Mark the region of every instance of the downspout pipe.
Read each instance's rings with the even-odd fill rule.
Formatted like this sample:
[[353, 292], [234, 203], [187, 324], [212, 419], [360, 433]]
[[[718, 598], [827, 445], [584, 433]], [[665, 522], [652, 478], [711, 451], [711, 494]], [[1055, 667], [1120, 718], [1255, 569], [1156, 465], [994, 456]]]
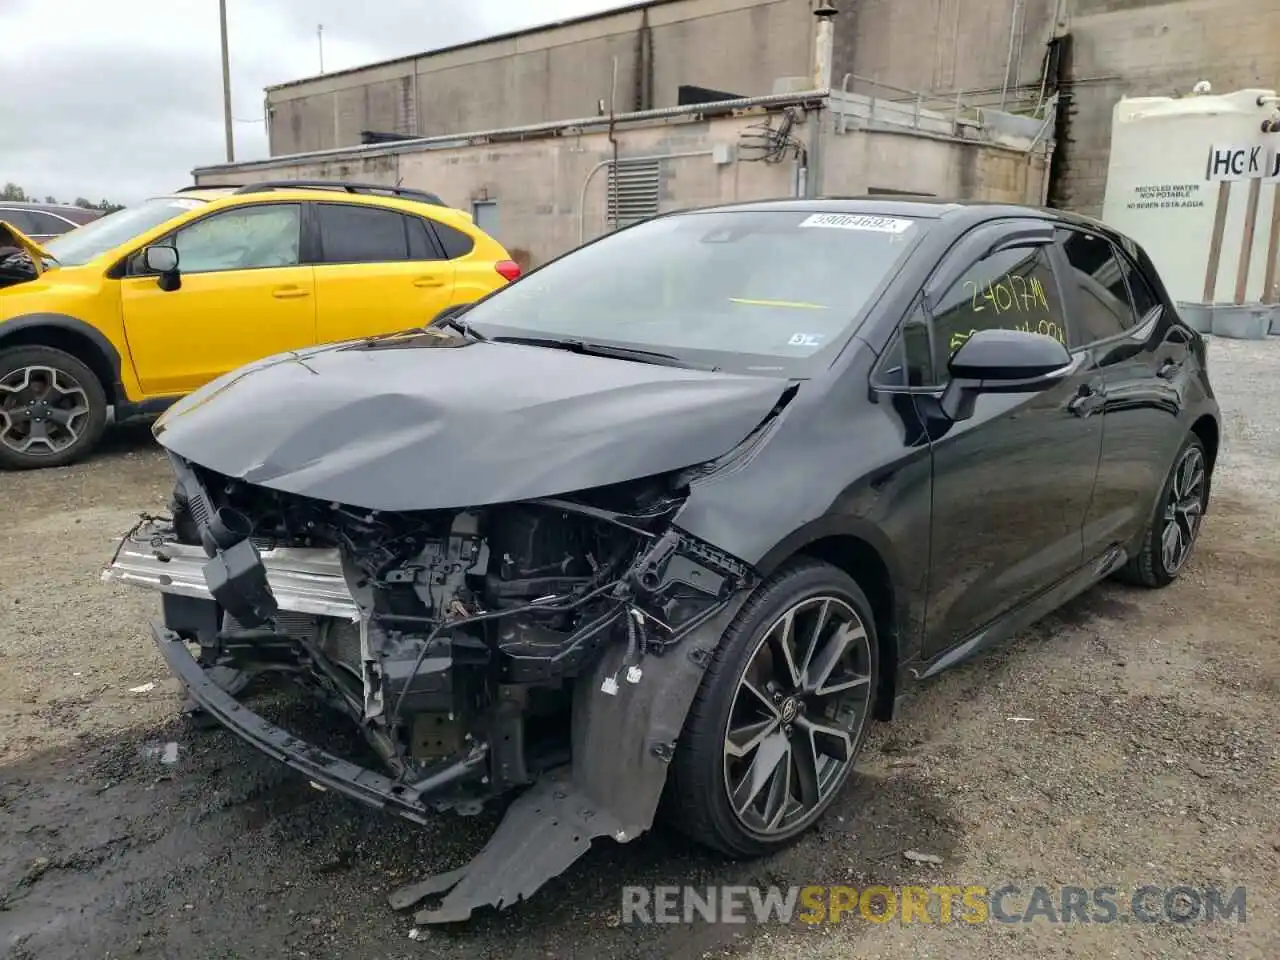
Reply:
[[[813, 89], [829, 91], [823, 105], [829, 105], [833, 74], [835, 18], [838, 12], [833, 0], [819, 0], [813, 12], [817, 20], [813, 65]], [[826, 117], [820, 106], [810, 113], [807, 119], [813, 125], [810, 133], [804, 174], [803, 195], [809, 198], [821, 196], [823, 189], [823, 151]]]
[[814, 15], [817, 19], [817, 26], [813, 64], [813, 89], [818, 90], [829, 90], [832, 84], [834, 49], [834, 19], [838, 12], [833, 0], [820, 0], [814, 11]]

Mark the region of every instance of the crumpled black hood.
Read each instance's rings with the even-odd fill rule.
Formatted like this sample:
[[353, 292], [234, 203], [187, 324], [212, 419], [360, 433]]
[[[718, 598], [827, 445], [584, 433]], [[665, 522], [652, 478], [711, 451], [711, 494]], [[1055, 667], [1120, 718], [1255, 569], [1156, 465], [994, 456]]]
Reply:
[[399, 344], [347, 345], [270, 358], [224, 376], [175, 404], [155, 426], [158, 442], [181, 457], [226, 475], [286, 492], [378, 510], [444, 509], [507, 502], [607, 485], [697, 464], [726, 453], [766, 417], [788, 385], [784, 380], [691, 370], [519, 345], [454, 340], [428, 335]]

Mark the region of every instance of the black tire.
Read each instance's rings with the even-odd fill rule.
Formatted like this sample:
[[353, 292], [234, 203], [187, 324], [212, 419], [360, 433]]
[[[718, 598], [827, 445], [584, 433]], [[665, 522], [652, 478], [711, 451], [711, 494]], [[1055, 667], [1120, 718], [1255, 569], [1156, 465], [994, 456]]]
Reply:
[[[1130, 584], [1152, 588], [1165, 587], [1174, 581], [1185, 567], [1194, 548], [1201, 520], [1207, 507], [1210, 477], [1206, 450], [1198, 436], [1191, 432], [1181, 446], [1163, 486], [1138, 551], [1116, 574], [1116, 579]], [[1178, 488], [1185, 480], [1181, 472], [1190, 460], [1199, 462], [1200, 478], [1197, 492], [1199, 507], [1183, 554], [1178, 562], [1170, 563], [1166, 554], [1164, 538], [1167, 525], [1171, 522], [1177, 523], [1182, 512], [1175, 504], [1190, 502], [1192, 493]], [[1185, 523], [1178, 527], [1187, 536]], [[1171, 509], [1176, 516], [1170, 518]]]
[[[90, 368], [71, 354], [47, 346], [22, 346], [0, 351], [0, 385], [9, 387], [0, 391], [0, 410], [8, 410], [0, 418], [0, 468], [19, 470], [64, 466], [81, 459], [95, 448], [105, 428], [108, 403], [104, 387]], [[17, 379], [33, 369], [41, 371], [53, 371], [60, 390], [75, 390], [79, 393], [58, 393], [58, 402], [64, 404], [61, 411], [65, 413], [66, 405], [83, 406], [87, 413], [75, 415], [66, 426], [44, 422], [43, 428], [56, 436], [55, 440], [30, 443], [30, 424], [23, 399], [32, 397], [30, 392], [15, 393], [13, 389]], [[30, 444], [27, 450], [18, 448]], [[56, 441], [67, 441], [64, 446]]]
[[[672, 763], [664, 805], [671, 824], [696, 841], [735, 858], [759, 857], [790, 845], [818, 821], [847, 782], [870, 724], [879, 680], [878, 642], [871, 606], [862, 590], [848, 575], [828, 564], [804, 557], [788, 562], [755, 591], [722, 636], [690, 711]], [[838, 599], [844, 612], [853, 611], [863, 628], [866, 677], [863, 703], [856, 731], [850, 729], [847, 760], [817, 761], [836, 765], [829, 782], [818, 791], [822, 799], [789, 827], [783, 824], [772, 834], [750, 829], [730, 802], [733, 763], [747, 763], [745, 755], [735, 760], [728, 756], [727, 740], [745, 670], [758, 663], [755, 653], [768, 651], [769, 659], [779, 658], [769, 633], [785, 614], [824, 597]], [[800, 791], [799, 763], [800, 748], [786, 756], [788, 778], [779, 793], [788, 797], [793, 789]], [[806, 713], [792, 714], [792, 723], [780, 728], [791, 742]], [[801, 796], [792, 798], [805, 810]]]

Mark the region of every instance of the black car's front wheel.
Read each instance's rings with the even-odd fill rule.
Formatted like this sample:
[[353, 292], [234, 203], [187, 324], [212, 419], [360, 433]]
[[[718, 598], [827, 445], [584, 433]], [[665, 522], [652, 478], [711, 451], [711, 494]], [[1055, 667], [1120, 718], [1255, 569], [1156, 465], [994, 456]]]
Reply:
[[675, 824], [692, 838], [732, 856], [758, 856], [787, 845], [811, 826], [830, 806], [849, 776], [870, 720], [879, 667], [877, 641], [870, 605], [860, 587], [840, 569], [806, 558], [786, 565], [757, 590], [724, 634], [689, 715], [673, 763], [669, 785]]
[[1208, 502], [1209, 480], [1208, 461], [1204, 445], [1195, 434], [1190, 434], [1184, 442], [1161, 491], [1156, 510], [1150, 521], [1140, 550], [1118, 574], [1119, 579], [1146, 587], [1164, 587], [1177, 578], [1191, 556]]

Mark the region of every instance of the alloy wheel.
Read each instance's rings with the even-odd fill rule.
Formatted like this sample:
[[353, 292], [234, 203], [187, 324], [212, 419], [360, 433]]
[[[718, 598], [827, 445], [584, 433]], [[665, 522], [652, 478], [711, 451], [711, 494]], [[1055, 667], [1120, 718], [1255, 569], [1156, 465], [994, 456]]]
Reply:
[[1175, 469], [1164, 513], [1161, 533], [1162, 561], [1167, 574], [1173, 575], [1184, 565], [1190, 554], [1200, 527], [1205, 505], [1206, 479], [1205, 462], [1201, 449], [1192, 445], [1184, 453]]
[[724, 783], [733, 813], [744, 828], [755, 835], [774, 837], [801, 831], [820, 814], [847, 777], [868, 715], [872, 695], [870, 638], [860, 615], [845, 601], [833, 596], [816, 596], [793, 605], [766, 630], [749, 657], [735, 693], [724, 740]]
[[17, 368], [0, 378], [0, 443], [17, 453], [33, 456], [55, 455], [68, 449], [77, 442], [89, 421], [90, 407], [88, 394], [78, 380], [66, 372], [49, 366], [34, 365]]

